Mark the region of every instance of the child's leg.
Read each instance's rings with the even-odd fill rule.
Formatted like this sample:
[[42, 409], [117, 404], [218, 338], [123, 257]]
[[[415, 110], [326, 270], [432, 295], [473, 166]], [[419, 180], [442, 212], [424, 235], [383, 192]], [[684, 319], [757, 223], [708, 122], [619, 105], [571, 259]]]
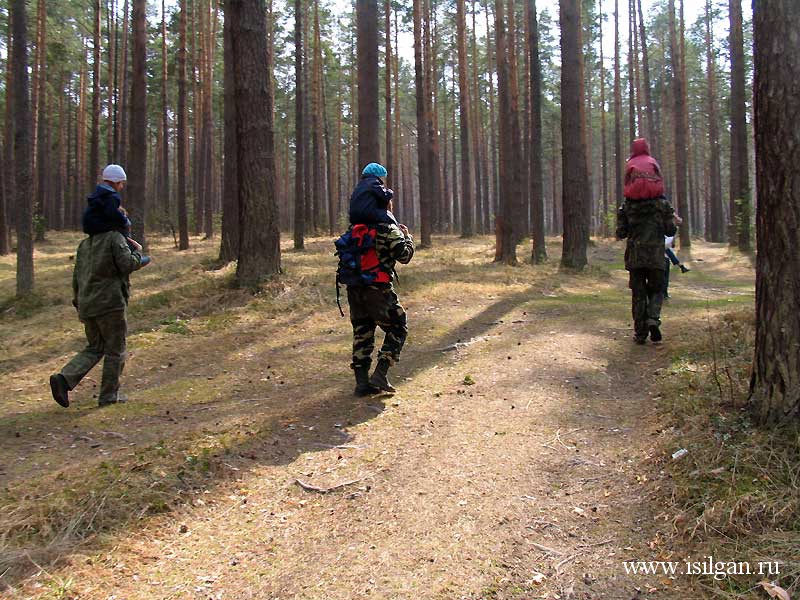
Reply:
[[680, 261], [676, 255], [672, 248], [666, 248], [665, 252], [667, 257], [670, 261], [672, 264], [676, 266], [680, 264]]

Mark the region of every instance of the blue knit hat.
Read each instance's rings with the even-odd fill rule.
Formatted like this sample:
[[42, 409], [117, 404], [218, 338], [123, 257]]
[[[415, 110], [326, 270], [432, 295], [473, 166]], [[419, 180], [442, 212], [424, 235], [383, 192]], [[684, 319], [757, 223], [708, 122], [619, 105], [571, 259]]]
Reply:
[[367, 175], [373, 175], [379, 177], [386, 177], [388, 174], [386, 168], [378, 163], [372, 162], [365, 166], [362, 172], [362, 176]]

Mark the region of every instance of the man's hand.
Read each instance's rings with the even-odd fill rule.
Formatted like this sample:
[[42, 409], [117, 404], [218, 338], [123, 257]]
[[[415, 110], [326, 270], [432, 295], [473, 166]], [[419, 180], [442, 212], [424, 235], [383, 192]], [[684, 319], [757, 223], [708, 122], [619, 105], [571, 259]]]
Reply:
[[407, 237], [410, 235], [407, 226], [403, 224], [399, 224], [398, 226], [402, 233]]
[[126, 238], [128, 242], [137, 252], [141, 252], [142, 250], [142, 246], [138, 242], [133, 239], [129, 237]]
[[676, 213], [674, 216], [674, 221], [676, 225], [681, 225], [683, 221], [683, 219], [679, 216]]

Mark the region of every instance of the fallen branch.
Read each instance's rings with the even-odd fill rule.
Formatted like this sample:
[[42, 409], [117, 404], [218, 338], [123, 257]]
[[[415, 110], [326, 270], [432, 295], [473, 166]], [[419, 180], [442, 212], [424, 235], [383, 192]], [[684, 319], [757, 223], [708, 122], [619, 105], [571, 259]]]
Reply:
[[322, 494], [326, 494], [360, 482], [368, 477], [363, 477], [358, 479], [344, 482], [327, 488], [322, 488], [306, 483], [299, 479], [296, 479], [295, 482], [298, 486], [307, 491], [314, 492]]
[[564, 553], [562, 552], [548, 547], [537, 543], [531, 543], [534, 547], [540, 550], [556, 556], [564, 556]]
[[578, 555], [577, 553], [566, 558], [561, 561], [555, 566], [555, 570], [557, 574], [560, 574], [560, 571], [561, 567], [575, 559]]
[[581, 544], [577, 547], [582, 548], [588, 548], [600, 546], [610, 543], [614, 541], [613, 538], [611, 538], [606, 540], [599, 542], [588, 544]]

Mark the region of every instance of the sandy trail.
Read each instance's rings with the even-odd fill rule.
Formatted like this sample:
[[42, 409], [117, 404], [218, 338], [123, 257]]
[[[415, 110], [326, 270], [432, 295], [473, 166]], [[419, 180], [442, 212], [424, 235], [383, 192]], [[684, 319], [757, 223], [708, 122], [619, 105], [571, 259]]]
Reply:
[[[350, 396], [349, 374], [318, 355], [329, 324], [317, 322], [302, 323], [304, 345], [247, 349], [247, 365], [229, 358], [218, 367], [229, 367], [225, 400], [217, 409], [222, 414], [232, 401], [258, 401], [244, 381], [255, 364], [282, 370], [284, 361], [301, 362], [307, 379], [287, 377], [286, 391], [267, 400], [262, 410], [275, 412], [274, 426], [245, 453], [224, 460], [229, 477], [206, 490], [196, 490], [188, 505], [176, 512], [144, 521], [141, 529], [118, 532], [102, 551], [72, 556], [55, 571], [28, 579], [15, 598], [41, 594], [48, 581], [71, 579], [68, 597], [93, 599], [402, 598], [416, 599], [563, 598], [587, 599], [680, 598], [682, 581], [626, 575], [623, 560], [658, 560], [661, 501], [658, 491], [659, 423], [652, 373], [669, 363], [669, 338], [693, 335], [691, 321], [676, 316], [704, 298], [751, 293], [716, 280], [713, 287], [673, 275], [674, 306], [665, 308], [665, 345], [638, 347], [630, 341], [628, 292], [624, 273], [614, 271], [598, 283], [596, 276], [566, 277], [555, 287], [546, 278], [484, 296], [406, 294], [405, 303], [411, 316], [411, 338], [395, 377], [400, 393], [359, 402]], [[720, 250], [706, 251], [708, 272], [725, 260]], [[320, 488], [348, 484], [325, 494], [301, 489], [298, 480]], [[347, 322], [337, 321], [333, 330], [339, 341], [347, 339]], [[240, 422], [261, 423], [257, 405]], [[602, 264], [618, 257], [600, 254], [594, 259]]]

